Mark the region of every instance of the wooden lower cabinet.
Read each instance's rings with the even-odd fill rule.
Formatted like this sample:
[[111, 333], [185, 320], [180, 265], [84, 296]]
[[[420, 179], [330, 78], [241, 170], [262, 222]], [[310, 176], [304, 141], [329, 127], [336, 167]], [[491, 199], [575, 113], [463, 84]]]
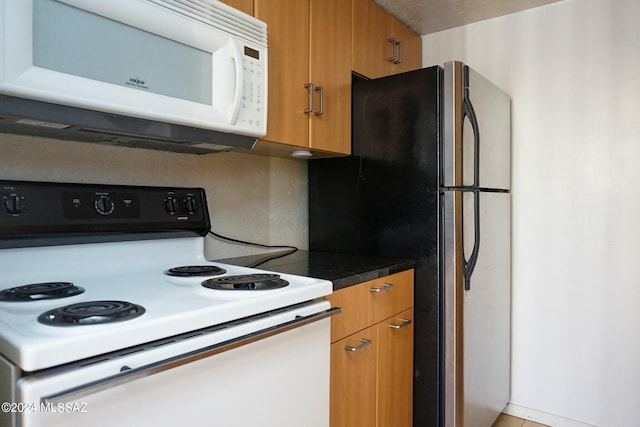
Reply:
[[[336, 291], [330, 298], [333, 306], [343, 306], [344, 317], [333, 320], [332, 331], [350, 331], [348, 336], [332, 334], [331, 361], [331, 427], [410, 427], [412, 423], [413, 349], [413, 270]], [[383, 313], [384, 318], [371, 317], [376, 322], [354, 333], [348, 326], [355, 323], [366, 313]], [[388, 313], [388, 307], [398, 308], [394, 315]], [[407, 300], [408, 291], [412, 297]], [[386, 289], [382, 293], [375, 290]]]
[[[376, 392], [377, 350], [376, 327], [374, 326], [337, 342], [331, 345], [331, 407], [330, 426], [337, 427], [376, 426]], [[353, 351], [346, 350], [346, 346], [353, 348], [365, 345], [363, 339], [369, 340], [370, 344]]]
[[413, 319], [413, 308], [377, 325], [378, 341], [378, 369], [377, 373], [378, 407], [378, 419], [377, 426], [384, 427], [395, 427], [412, 426], [413, 397], [412, 393], [413, 385], [413, 338], [414, 334]]

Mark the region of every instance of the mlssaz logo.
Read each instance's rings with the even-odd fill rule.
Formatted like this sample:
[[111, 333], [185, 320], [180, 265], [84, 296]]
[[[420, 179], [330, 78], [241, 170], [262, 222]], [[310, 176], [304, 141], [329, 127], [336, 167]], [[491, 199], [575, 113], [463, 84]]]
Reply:
[[148, 87], [146, 81], [136, 77], [130, 77], [128, 81], [125, 82], [126, 85], [131, 86], [142, 89], [148, 89]]

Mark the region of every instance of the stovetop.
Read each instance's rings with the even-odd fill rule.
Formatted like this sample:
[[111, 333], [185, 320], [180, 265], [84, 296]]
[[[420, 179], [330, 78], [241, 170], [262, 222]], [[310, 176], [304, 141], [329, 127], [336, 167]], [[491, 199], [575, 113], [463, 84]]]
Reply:
[[[263, 270], [209, 262], [203, 256], [204, 238], [179, 238], [175, 239], [116, 243], [108, 243], [6, 250], [0, 251], [4, 266], [8, 266], [0, 277], [0, 290], [28, 284], [55, 281], [69, 282], [84, 289], [82, 293], [64, 298], [22, 302], [0, 302], [0, 352], [26, 371], [38, 370], [215, 325], [324, 296], [333, 292], [329, 281], [285, 274], [279, 275], [288, 285], [271, 290], [220, 290], [208, 288], [201, 284], [207, 277], [177, 277], [165, 275], [165, 271], [172, 267], [195, 265], [214, 265], [226, 271], [221, 277], [251, 274], [274, 274]], [[122, 301], [136, 304], [144, 308], [144, 313], [132, 319], [105, 324], [82, 324], [70, 327], [44, 324], [38, 321], [39, 316], [51, 309], [90, 301]]]
[[[74, 289], [65, 297], [26, 301], [0, 300], [0, 353], [23, 370], [29, 372], [56, 366], [217, 325], [322, 297], [333, 292], [330, 281], [237, 266], [208, 261], [204, 256], [205, 234], [210, 229], [205, 193], [197, 189], [179, 189], [15, 183], [5, 181], [0, 183], [0, 245], [1, 268], [0, 292], [37, 283], [45, 291], [50, 286]], [[103, 314], [122, 307], [131, 318], [117, 318], [115, 322], [103, 323]], [[215, 268], [204, 277], [191, 275], [194, 265], [196, 270]], [[173, 276], [165, 273], [173, 267], [188, 274]], [[94, 316], [75, 318], [87, 310], [99, 310]], [[58, 323], [59, 319], [74, 318], [73, 326]], [[242, 275], [239, 281], [219, 280]], [[265, 289], [264, 280], [271, 282], [272, 288]], [[245, 279], [245, 275], [255, 275], [259, 278]]]

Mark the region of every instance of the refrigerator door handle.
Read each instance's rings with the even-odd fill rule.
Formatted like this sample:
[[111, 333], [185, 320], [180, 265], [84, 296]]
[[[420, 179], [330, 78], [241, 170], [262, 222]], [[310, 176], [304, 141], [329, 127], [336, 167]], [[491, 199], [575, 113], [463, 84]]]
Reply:
[[473, 188], [474, 232], [474, 244], [472, 252], [468, 260], [464, 259], [464, 284], [465, 290], [469, 291], [471, 286], [470, 281], [477, 262], [480, 240], [480, 227], [479, 190], [480, 184], [479, 179], [480, 175], [479, 171], [480, 149], [480, 132], [477, 117], [472, 103], [470, 99], [469, 88], [469, 66], [463, 66], [463, 82], [464, 92], [462, 106], [462, 120], [468, 119], [471, 125], [473, 133]]
[[473, 134], [473, 182], [472, 187], [480, 187], [479, 176], [480, 140], [480, 135], [478, 122], [476, 114], [470, 99], [469, 90], [469, 68], [465, 65], [463, 74], [464, 84], [464, 93], [462, 107], [462, 122], [466, 117], [472, 126]]
[[480, 199], [479, 190], [476, 189], [471, 191], [473, 195], [474, 225], [474, 243], [471, 255], [468, 260], [464, 258], [464, 266], [463, 270], [464, 274], [464, 287], [466, 291], [470, 291], [471, 285], [470, 280], [477, 262], [480, 244]]

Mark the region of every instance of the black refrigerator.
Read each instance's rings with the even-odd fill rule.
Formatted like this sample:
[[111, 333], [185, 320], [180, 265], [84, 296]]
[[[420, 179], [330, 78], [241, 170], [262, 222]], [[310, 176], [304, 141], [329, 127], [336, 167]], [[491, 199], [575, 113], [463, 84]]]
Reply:
[[413, 426], [489, 427], [508, 402], [510, 390], [510, 297], [511, 270], [510, 137], [510, 97], [464, 63], [449, 62], [442, 65], [372, 80], [354, 76], [352, 117], [353, 131], [351, 157], [309, 160], [309, 250], [348, 254], [353, 253], [411, 258], [416, 261], [415, 282], [414, 389]]

